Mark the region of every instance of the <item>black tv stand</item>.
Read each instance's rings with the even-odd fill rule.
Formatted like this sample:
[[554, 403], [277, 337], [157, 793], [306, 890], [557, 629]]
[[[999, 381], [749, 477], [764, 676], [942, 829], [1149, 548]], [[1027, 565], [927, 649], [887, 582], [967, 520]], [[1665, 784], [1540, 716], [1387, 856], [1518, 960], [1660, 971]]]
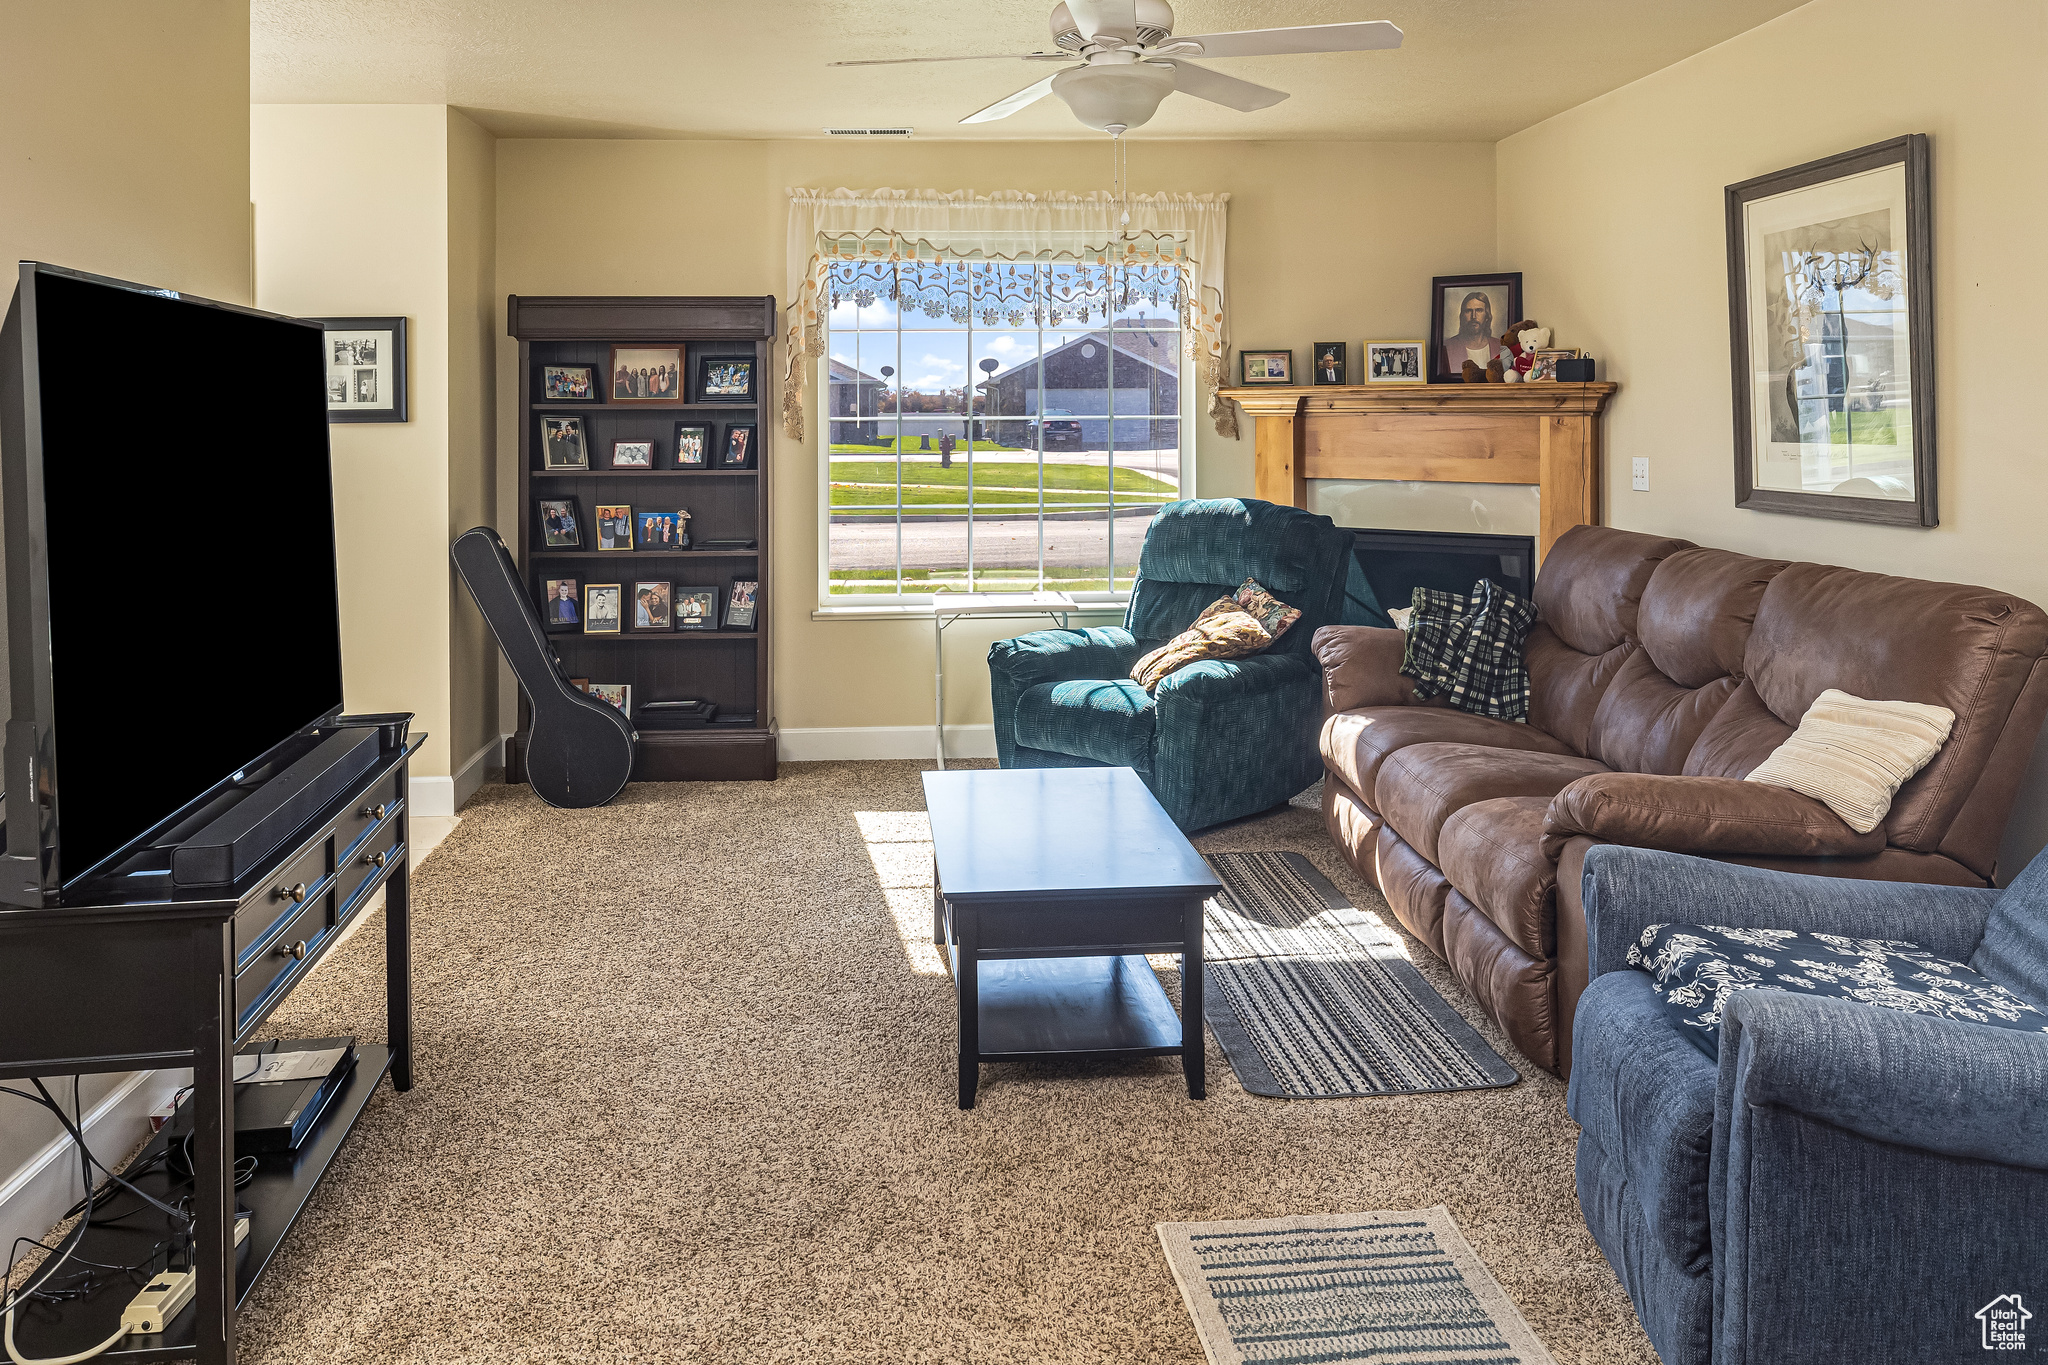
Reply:
[[[375, 733], [373, 762], [337, 789], [276, 847], [220, 887], [178, 886], [171, 872], [179, 846], [160, 842], [140, 850], [86, 891], [40, 907], [0, 906], [0, 1079], [192, 1066], [195, 1072], [193, 1170], [194, 1246], [198, 1296], [155, 1337], [127, 1336], [101, 1358], [123, 1364], [196, 1359], [204, 1365], [234, 1365], [237, 1309], [269, 1265], [385, 1075], [401, 1093], [413, 1087], [407, 789], [410, 757], [424, 740], [384, 717], [364, 717], [360, 727], [343, 718], [320, 733]], [[254, 1178], [238, 1192], [233, 1186], [232, 1055], [260, 1034], [265, 1022], [363, 913], [380, 886], [384, 891], [388, 1043], [360, 1043], [356, 1070], [298, 1151], [261, 1156]], [[112, 1275], [88, 1297], [18, 1310], [15, 1346], [27, 1358], [63, 1357], [88, 1348], [112, 1332], [137, 1285]], [[168, 1216], [152, 1215], [90, 1230], [77, 1254], [105, 1265], [133, 1264], [172, 1229]], [[253, 1213], [249, 1239], [238, 1249], [233, 1232], [236, 1198]], [[221, 817], [194, 808], [180, 823], [183, 828], [210, 829]], [[171, 1178], [161, 1172], [140, 1183], [161, 1198]], [[260, 803], [265, 776], [241, 804]]]

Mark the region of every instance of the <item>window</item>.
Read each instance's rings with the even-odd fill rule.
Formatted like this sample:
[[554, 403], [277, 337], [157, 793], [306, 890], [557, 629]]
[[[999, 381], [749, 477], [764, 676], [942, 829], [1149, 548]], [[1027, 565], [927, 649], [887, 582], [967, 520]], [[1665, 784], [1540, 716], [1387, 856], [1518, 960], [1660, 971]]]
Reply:
[[828, 604], [924, 597], [935, 591], [1019, 591], [1043, 587], [1101, 599], [1128, 592], [1152, 509], [1184, 494], [1189, 464], [1183, 453], [1183, 356], [1179, 270], [1173, 266], [1102, 266], [1070, 261], [1024, 262], [949, 260], [936, 262], [839, 262], [830, 267], [823, 421], [827, 449], [824, 599]]

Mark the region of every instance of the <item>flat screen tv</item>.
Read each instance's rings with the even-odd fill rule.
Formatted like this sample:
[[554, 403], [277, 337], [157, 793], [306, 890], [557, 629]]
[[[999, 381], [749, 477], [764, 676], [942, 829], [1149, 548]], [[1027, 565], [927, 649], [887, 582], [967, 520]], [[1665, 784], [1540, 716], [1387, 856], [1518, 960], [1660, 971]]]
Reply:
[[160, 832], [174, 815], [279, 745], [339, 712], [343, 694], [333, 502], [321, 330], [317, 324], [26, 261], [0, 336], [0, 489], [5, 505], [9, 719], [5, 750], [7, 849], [0, 901], [40, 904]]

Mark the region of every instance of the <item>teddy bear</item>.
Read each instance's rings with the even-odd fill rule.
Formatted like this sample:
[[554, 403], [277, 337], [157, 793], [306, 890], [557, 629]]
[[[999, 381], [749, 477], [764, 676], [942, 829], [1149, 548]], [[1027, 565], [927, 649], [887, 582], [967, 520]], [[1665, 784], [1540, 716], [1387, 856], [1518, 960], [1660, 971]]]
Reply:
[[1486, 383], [1521, 382], [1534, 364], [1534, 349], [1548, 344], [1550, 330], [1539, 328], [1533, 319], [1525, 319], [1511, 325], [1499, 339], [1502, 347], [1510, 355], [1507, 363], [1497, 356], [1483, 369], [1474, 361], [1467, 359], [1462, 368], [1462, 377], [1466, 383]]

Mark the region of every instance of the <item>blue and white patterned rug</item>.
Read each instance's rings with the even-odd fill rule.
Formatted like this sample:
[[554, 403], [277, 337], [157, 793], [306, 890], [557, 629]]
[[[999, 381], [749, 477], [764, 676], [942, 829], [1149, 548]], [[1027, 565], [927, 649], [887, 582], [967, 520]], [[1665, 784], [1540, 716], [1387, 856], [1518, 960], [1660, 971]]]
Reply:
[[1346, 1361], [1376, 1365], [1553, 1365], [1551, 1356], [1461, 1234], [1445, 1206], [1421, 1210], [1321, 1215], [1278, 1219], [1158, 1224], [1158, 1234], [1210, 1365], [1338, 1365]]

